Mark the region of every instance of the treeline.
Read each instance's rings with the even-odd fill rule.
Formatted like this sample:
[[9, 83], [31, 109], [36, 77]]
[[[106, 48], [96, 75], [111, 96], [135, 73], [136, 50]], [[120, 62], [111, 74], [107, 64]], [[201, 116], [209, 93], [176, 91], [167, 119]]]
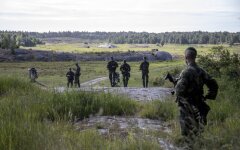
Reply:
[[204, 32], [200, 31], [190, 32], [172, 32], [158, 33], [136, 32], [77, 32], [79, 31], [73, 32], [68, 31], [66, 32], [46, 32], [42, 33], [34, 32], [24, 32], [27, 34], [33, 37], [40, 38], [47, 38], [64, 37], [79, 38], [88, 42], [91, 41], [89, 42], [96, 40], [104, 42], [108, 42], [118, 44], [159, 44], [163, 43], [180, 44], [229, 44], [240, 43], [240, 32], [235, 33], [225, 32]]
[[0, 31], [0, 48], [5, 49], [9, 49], [13, 50], [20, 47], [20, 46], [31, 47], [36, 46], [36, 44], [42, 44], [44, 43], [40, 40], [34, 37], [31, 37], [28, 33], [16, 32], [6, 32]]
[[231, 45], [235, 43], [240, 43], [240, 32], [235, 33], [225, 32], [204, 32], [200, 31], [188, 32], [169, 32], [159, 33], [137, 32], [83, 32], [85, 31], [81, 32], [78, 31], [74, 32], [67, 31], [65, 32], [46, 32], [42, 33], [34, 32], [12, 32], [10, 33], [29, 35], [29, 37], [45, 39], [43, 38], [59, 38], [63, 37], [76, 38], [83, 40], [83, 42], [90, 42], [94, 41], [107, 42], [118, 44], [162, 44], [166, 43], [173, 44], [229, 44]]

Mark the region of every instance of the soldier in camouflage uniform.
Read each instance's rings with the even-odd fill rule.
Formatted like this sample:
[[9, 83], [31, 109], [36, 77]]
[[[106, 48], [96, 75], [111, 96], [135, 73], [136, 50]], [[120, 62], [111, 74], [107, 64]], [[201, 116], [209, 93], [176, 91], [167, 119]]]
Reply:
[[31, 82], [36, 82], [36, 78], [38, 78], [38, 74], [36, 69], [33, 67], [34, 68], [30, 68], [29, 71], [29, 77], [31, 80]]
[[[181, 73], [179, 78], [177, 81], [175, 88], [176, 92], [177, 100], [180, 110], [180, 118], [181, 134], [184, 136], [190, 137], [198, 135], [203, 131], [203, 127], [207, 124], [207, 115], [210, 109], [210, 108], [205, 102], [206, 99], [215, 99], [218, 91], [218, 84], [214, 79], [210, 77], [208, 73], [206, 72], [196, 64], [195, 60], [197, 53], [196, 48], [190, 47], [185, 50], [185, 59], [187, 66]], [[208, 92], [204, 97], [204, 92], [203, 87], [205, 84], [208, 88]]]
[[107, 69], [109, 70], [109, 79], [112, 87], [116, 86], [115, 85], [116, 75], [117, 77], [116, 70], [117, 66], [118, 68], [118, 64], [115, 60], [114, 62], [114, 58], [112, 57], [111, 56], [111, 61], [109, 61], [107, 65]]
[[126, 63], [126, 60], [124, 60], [124, 61], [120, 68], [121, 72], [122, 72], [123, 80], [124, 87], [127, 87], [128, 85], [128, 81], [130, 77], [130, 69], [131, 71], [130, 65]]
[[69, 70], [66, 75], [68, 82], [67, 81], [67, 86], [69, 89], [69, 84], [70, 84], [72, 88], [73, 84], [74, 76], [74, 73], [70, 67]]
[[148, 87], [148, 82], [149, 74], [148, 76], [149, 72], [149, 62], [147, 62], [146, 57], [144, 57], [144, 61], [142, 62], [140, 66], [140, 70], [142, 71], [142, 75], [143, 87], [146, 88]]

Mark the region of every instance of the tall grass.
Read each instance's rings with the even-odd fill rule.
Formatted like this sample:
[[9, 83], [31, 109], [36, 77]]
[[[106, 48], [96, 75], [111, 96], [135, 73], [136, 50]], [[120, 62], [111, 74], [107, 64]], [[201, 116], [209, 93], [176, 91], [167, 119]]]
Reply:
[[132, 115], [136, 112], [137, 108], [137, 104], [136, 102], [123, 97], [119, 97], [110, 95], [111, 94], [95, 93], [90, 93], [80, 92], [82, 93], [75, 92], [71, 92], [69, 93], [65, 93], [59, 94], [61, 93], [54, 94], [47, 104], [49, 106], [48, 109], [48, 115], [51, 119], [52, 120], [59, 119], [57, 120], [68, 119], [66, 120], [82, 119], [91, 115]]
[[166, 101], [154, 101], [144, 104], [142, 110], [141, 108], [140, 114], [143, 118], [144, 117], [152, 119], [159, 119], [164, 121], [168, 121], [176, 119], [178, 112], [176, 103], [171, 99], [167, 99]]
[[14, 78], [6, 77], [0, 77], [0, 89], [1, 93], [0, 98], [0, 149], [18, 149], [25, 150], [34, 149], [38, 150], [47, 149], [94, 149], [117, 149], [160, 149], [159, 144], [155, 141], [145, 140], [139, 137], [129, 135], [125, 140], [117, 136], [109, 138], [101, 136], [95, 129], [91, 129], [83, 131], [77, 131], [72, 124], [75, 119], [81, 119], [90, 115], [133, 115], [137, 110], [138, 104], [130, 99], [115, 97], [107, 94], [87, 93], [69, 93], [55, 94], [38, 88], [29, 83]]

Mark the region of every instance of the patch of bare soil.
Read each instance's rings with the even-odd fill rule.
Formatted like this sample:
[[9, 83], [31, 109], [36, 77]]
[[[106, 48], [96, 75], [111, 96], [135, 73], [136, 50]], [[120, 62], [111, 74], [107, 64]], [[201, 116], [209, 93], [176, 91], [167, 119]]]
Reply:
[[177, 150], [178, 148], [171, 144], [167, 137], [172, 132], [169, 127], [167, 123], [160, 120], [154, 120], [142, 118], [134, 117], [126, 117], [104, 116], [98, 116], [96, 117], [91, 117], [87, 119], [75, 123], [76, 130], [80, 132], [91, 128], [92, 129], [96, 129], [99, 133], [100, 134], [107, 137], [117, 136], [123, 138], [125, 138], [130, 134], [136, 137], [140, 137], [147, 140], [153, 140], [157, 141], [164, 150]]

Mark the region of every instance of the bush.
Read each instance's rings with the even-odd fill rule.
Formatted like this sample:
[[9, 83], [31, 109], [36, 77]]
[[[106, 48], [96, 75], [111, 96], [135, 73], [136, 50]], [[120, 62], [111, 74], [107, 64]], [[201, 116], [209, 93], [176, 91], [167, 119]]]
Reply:
[[200, 66], [201, 66], [208, 72], [212, 75], [218, 77], [225, 76], [229, 78], [239, 78], [240, 76], [240, 59], [239, 55], [234, 53], [232, 54], [225, 48], [221, 46], [216, 46], [218, 47], [214, 47], [210, 50], [213, 52], [205, 56], [199, 56], [198, 62]]

